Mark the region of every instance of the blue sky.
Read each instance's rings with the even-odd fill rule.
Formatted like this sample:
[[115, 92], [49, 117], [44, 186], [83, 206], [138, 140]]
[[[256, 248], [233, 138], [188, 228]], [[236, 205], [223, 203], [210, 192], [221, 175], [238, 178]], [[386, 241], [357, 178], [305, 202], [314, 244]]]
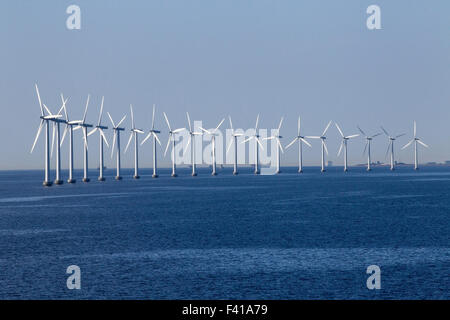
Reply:
[[[347, 134], [357, 133], [357, 124], [370, 133], [378, 132], [380, 124], [394, 133], [408, 133], [397, 144], [397, 160], [412, 162], [412, 150], [399, 151], [412, 135], [412, 120], [418, 120], [418, 134], [431, 148], [420, 153], [421, 161], [442, 161], [450, 159], [450, 25], [450, 2], [446, 1], [237, 1], [214, 0], [190, 1], [21, 1], [5, 0], [0, 3], [0, 103], [2, 112], [0, 169], [41, 168], [43, 159], [43, 139], [31, 156], [29, 152], [39, 121], [39, 108], [34, 89], [35, 81], [39, 84], [43, 100], [53, 109], [58, 108], [60, 91], [69, 97], [68, 109], [73, 118], [81, 117], [87, 93], [92, 95], [89, 122], [95, 122], [101, 97], [105, 95], [105, 109], [117, 118], [128, 112], [130, 102], [134, 105], [138, 126], [147, 129], [150, 125], [151, 107], [154, 102], [158, 105], [158, 126], [163, 129], [162, 138], [167, 140], [167, 130], [162, 117], [162, 110], [168, 114], [174, 127], [186, 126], [185, 112], [189, 111], [194, 120], [203, 120], [206, 126], [212, 126], [225, 116], [232, 115], [236, 127], [245, 128], [253, 126], [257, 112], [261, 114], [261, 127], [276, 128], [281, 115], [286, 116], [282, 132], [285, 146], [295, 134], [298, 114], [303, 118], [303, 134], [318, 135], [329, 120], [336, 120]], [[381, 6], [381, 30], [367, 30], [366, 25], [366, 9], [371, 3]], [[81, 30], [67, 30], [66, 25], [66, 9], [71, 3], [81, 7]], [[349, 144], [349, 163], [362, 163], [363, 139], [356, 139]], [[329, 134], [330, 159], [337, 164], [343, 161], [335, 156], [340, 145], [337, 131], [333, 126]], [[385, 161], [386, 137], [379, 137], [373, 144], [374, 160]], [[305, 151], [305, 163], [319, 165], [320, 149], [318, 141], [313, 141], [313, 148]], [[283, 155], [283, 163], [295, 164], [297, 152], [294, 147]], [[142, 149], [142, 166], [151, 166], [150, 144]], [[81, 167], [81, 138], [77, 133], [76, 137], [76, 166]], [[91, 163], [96, 163], [97, 139], [91, 139]], [[132, 153], [128, 153], [123, 160], [125, 166], [132, 166]], [[66, 145], [63, 149], [63, 168], [66, 163]], [[161, 162], [168, 165], [169, 156]], [[114, 165], [108, 156], [108, 166]]]

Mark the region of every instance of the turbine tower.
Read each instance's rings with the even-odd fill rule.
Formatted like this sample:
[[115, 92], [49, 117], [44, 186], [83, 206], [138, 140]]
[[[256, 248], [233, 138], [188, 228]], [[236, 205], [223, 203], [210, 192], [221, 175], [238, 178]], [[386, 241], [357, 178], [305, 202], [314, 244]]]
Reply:
[[[57, 143], [56, 150], [56, 161], [55, 168], [56, 176], [54, 184], [59, 185], [63, 183], [61, 179], [61, 161], [60, 144], [61, 140], [60, 129], [60, 123], [65, 123], [66, 121], [60, 118], [62, 117], [61, 112], [65, 107], [67, 99], [62, 101], [62, 106], [58, 112], [51, 121], [53, 122], [52, 147], [51, 145], [51, 159], [53, 156], [53, 152], [55, 141], [55, 133], [56, 135], [56, 139]], [[44, 103], [44, 108], [50, 113], [49, 109], [48, 109]]]
[[[190, 117], [188, 112], [186, 112], [189, 129], [189, 138], [188, 142], [186, 146], [186, 150], [187, 150], [190, 143], [191, 143], [191, 154], [192, 176], [197, 176], [196, 168], [195, 153], [195, 136], [197, 135], [201, 135], [204, 133], [200, 132], [195, 132], [192, 127]], [[192, 144], [191, 142], [192, 139]]]
[[[74, 163], [73, 160], [73, 133], [74, 127], [75, 125], [77, 129], [79, 125], [82, 121], [83, 120], [70, 121], [68, 115], [67, 108], [64, 104], [64, 110], [66, 121], [66, 127], [63, 134], [60, 145], [62, 145], [67, 134], [68, 131], [69, 133], [69, 177], [67, 181], [69, 183], [75, 183], [76, 181], [73, 176]], [[64, 98], [62, 94], [61, 93], [61, 98], [64, 102]]]
[[408, 142], [405, 146], [402, 147], [402, 150], [406, 148], [413, 143], [414, 143], [414, 169], [417, 170], [419, 169], [418, 164], [418, 143], [427, 148], [429, 147], [419, 139], [416, 134], [416, 121], [414, 121], [413, 124], [413, 130], [414, 136], [412, 140]]
[[217, 175], [216, 168], [216, 158], [215, 141], [215, 137], [218, 136], [217, 131], [224, 121], [226, 119], [222, 119], [215, 129], [214, 129], [211, 131], [205, 129], [201, 127], [200, 128], [202, 131], [211, 136], [212, 142], [212, 174], [213, 176]]
[[325, 135], [332, 122], [331, 119], [325, 128], [321, 136], [306, 136], [306, 138], [319, 139], [321, 139], [321, 172], [325, 172], [325, 151], [328, 156], [328, 150], [325, 142], [326, 138], [326, 136]]
[[[35, 84], [35, 87], [39, 103], [41, 114], [40, 119], [40, 124], [31, 149], [30, 153], [32, 153], [34, 149], [43, 127], [45, 126], [45, 156], [44, 175], [44, 179], [43, 186], [51, 186], [52, 184], [49, 177], [50, 169], [50, 159], [49, 136], [49, 129], [50, 131], [49, 125], [50, 125], [49, 121], [55, 121], [60, 120], [57, 122], [59, 125], [59, 121], [66, 122], [61, 119], [62, 115], [60, 115], [61, 109], [58, 114], [54, 115], [52, 114], [45, 104], [42, 103], [40, 96], [39, 90], [37, 84]], [[57, 163], [60, 162], [58, 153]], [[58, 175], [56, 180], [60, 180]], [[55, 132], [54, 130], [53, 137], [54, 137]], [[46, 116], [45, 111], [47, 114]], [[59, 170], [58, 173], [59, 176]]]
[[256, 174], [259, 174], [260, 172], [258, 167], [259, 163], [259, 152], [258, 145], [264, 150], [263, 146], [259, 138], [258, 131], [259, 115], [258, 113], [256, 120], [255, 129], [254, 127], [255, 133], [253, 136], [251, 136], [240, 143], [245, 143], [248, 141], [253, 140], [251, 139], [255, 140], [255, 162], [254, 167], [255, 165], [255, 169], [254, 173]]
[[134, 144], [135, 148], [134, 157], [134, 162], [135, 170], [133, 178], [135, 179], [139, 179], [140, 178], [138, 170], [138, 134], [142, 134], [145, 132], [140, 129], [136, 129], [135, 124], [133, 110], [131, 103], [130, 105], [130, 110], [131, 114], [132, 126], [130, 136], [127, 144], [125, 149], [125, 153], [126, 153], [133, 137], [134, 137]]
[[388, 138], [389, 142], [386, 154], [386, 157], [390, 151], [390, 170], [394, 170], [395, 169], [394, 150], [394, 143], [396, 139], [404, 135], [405, 134], [401, 134], [396, 136], [391, 136], [382, 126], [381, 128], [385, 134]]
[[82, 129], [83, 134], [84, 146], [84, 175], [82, 181], [85, 182], [89, 182], [90, 180], [88, 176], [88, 143], [87, 132], [88, 128], [90, 128], [94, 126], [85, 122], [90, 98], [90, 95], [88, 95], [85, 110], [83, 117], [83, 119], [79, 121], [78, 125], [74, 130]]
[[161, 147], [161, 143], [157, 135], [161, 132], [159, 131], [154, 129], [155, 111], [155, 105], [153, 105], [153, 106], [152, 126], [148, 134], [142, 142], [141, 141], [141, 146], [151, 137], [153, 137], [153, 173], [152, 177], [154, 178], [158, 178], [157, 171], [157, 162], [156, 147], [156, 143], [157, 141]]
[[345, 136], [343, 133], [343, 132], [337, 123], [335, 123], [336, 127], [338, 130], [342, 138], [342, 141], [337, 155], [339, 158], [339, 156], [343, 148], [344, 150], [344, 172], [347, 172], [348, 170], [348, 157], [347, 146], [348, 140], [359, 136], [359, 134], [349, 135], [351, 136]]
[[104, 97], [102, 97], [102, 99], [99, 116], [98, 121], [96, 126], [93, 130], [89, 132], [88, 136], [92, 135], [93, 134], [97, 131], [99, 132], [99, 175], [98, 180], [101, 181], [105, 181], [104, 175], [103, 174], [104, 166], [104, 162], [103, 141], [107, 146], [109, 149], [109, 145], [103, 130], [107, 130], [108, 128], [109, 127], [101, 125], [102, 118], [104, 101]]
[[164, 111], [163, 113], [164, 117], [169, 129], [169, 137], [167, 145], [165, 151], [164, 156], [165, 156], [169, 147], [171, 141], [172, 143], [172, 172], [171, 177], [176, 177], [177, 176], [176, 172], [175, 143], [175, 135], [180, 132], [186, 129], [184, 128], [180, 128], [173, 130], [172, 130], [167, 116]]
[[264, 138], [263, 140], [276, 140], [277, 146], [277, 154], [276, 170], [276, 174], [280, 173], [280, 150], [284, 153], [280, 140], [282, 137], [279, 133], [283, 121], [283, 117], [282, 117], [279, 124], [277, 131], [277, 134], [269, 137]]
[[368, 154], [367, 165], [367, 171], [371, 171], [371, 141], [372, 141], [374, 137], [381, 135], [383, 133], [378, 133], [374, 135], [370, 136], [368, 136], [358, 125], [357, 127], [358, 129], [365, 138], [366, 140], [366, 142], [363, 153], [364, 155], [367, 149]]
[[126, 117], [126, 115], [121, 119], [117, 125], [114, 122], [108, 111], [107, 113], [108, 115], [113, 127], [113, 142], [111, 150], [111, 158], [113, 157], [114, 151], [114, 146], [117, 145], [116, 154], [116, 175], [115, 179], [118, 180], [122, 180], [122, 178], [120, 174], [121, 165], [120, 154], [120, 132], [126, 130], [123, 128], [119, 126], [122, 124]]
[[225, 153], [228, 153], [232, 145], [234, 144], [234, 164], [233, 175], [237, 175], [238, 173], [237, 166], [238, 166], [237, 147], [237, 137], [244, 135], [241, 133], [235, 133], [234, 129], [233, 128], [231, 117], [229, 115], [229, 119], [230, 125], [232, 138], [228, 147], [227, 148], [227, 152]]
[[284, 148], [287, 149], [291, 146], [297, 141], [298, 141], [299, 153], [298, 157], [298, 161], [299, 165], [298, 172], [301, 173], [303, 172], [302, 153], [302, 143], [304, 143], [310, 147], [312, 147], [310, 143], [305, 139], [305, 137], [300, 134], [301, 125], [300, 120], [300, 116], [298, 119], [298, 132], [297, 137], [294, 138], [291, 143], [290, 143]]

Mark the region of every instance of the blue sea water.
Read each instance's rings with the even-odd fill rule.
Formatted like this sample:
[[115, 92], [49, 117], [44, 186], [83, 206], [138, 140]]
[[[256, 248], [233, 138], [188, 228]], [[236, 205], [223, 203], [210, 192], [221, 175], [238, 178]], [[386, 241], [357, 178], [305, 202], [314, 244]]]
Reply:
[[[416, 173], [409, 167], [399, 167], [394, 173], [383, 167], [377, 167], [370, 173], [357, 166], [346, 173], [335, 166], [322, 175], [318, 168], [310, 167], [301, 175], [293, 168], [283, 168], [282, 174], [274, 176], [254, 176], [249, 168], [242, 168], [239, 176], [233, 176], [229, 167], [220, 171], [218, 176], [212, 177], [208, 168], [200, 169], [198, 177], [190, 177], [188, 168], [180, 168], [178, 178], [170, 178], [168, 169], [161, 169], [159, 179], [151, 179], [151, 170], [143, 170], [139, 181], [132, 180], [132, 170], [123, 170], [124, 181], [114, 181], [113, 170], [107, 170], [107, 182], [96, 182], [96, 171], [91, 171], [91, 183], [81, 183], [81, 172], [76, 172], [78, 180], [74, 185], [42, 187], [42, 171], [0, 171], [0, 299], [429, 299], [450, 299], [450, 167], [424, 167]], [[81, 269], [81, 290], [68, 290], [66, 286], [66, 267], [77, 264]], [[366, 269], [369, 265], [378, 265], [381, 269], [381, 290], [368, 290]]]

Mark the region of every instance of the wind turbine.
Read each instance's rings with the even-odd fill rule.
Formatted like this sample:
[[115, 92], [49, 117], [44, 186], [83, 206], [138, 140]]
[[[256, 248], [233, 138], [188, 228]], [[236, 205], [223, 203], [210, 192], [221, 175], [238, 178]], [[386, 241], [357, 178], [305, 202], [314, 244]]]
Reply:
[[364, 155], [367, 149], [368, 154], [367, 167], [367, 171], [371, 171], [371, 141], [372, 141], [374, 137], [381, 135], [383, 133], [378, 133], [374, 135], [370, 136], [368, 136], [358, 125], [357, 127], [358, 129], [365, 138], [366, 140], [365, 148], [364, 149], [363, 153]]
[[134, 137], [135, 152], [134, 157], [135, 170], [133, 178], [135, 179], [139, 179], [140, 177], [138, 171], [138, 134], [142, 134], [145, 132], [140, 129], [136, 129], [135, 124], [133, 110], [132, 106], [130, 103], [131, 118], [132, 122], [132, 126], [130, 136], [127, 145], [125, 149], [125, 153], [126, 153], [133, 137]]
[[351, 136], [345, 136], [343, 133], [343, 132], [337, 123], [335, 123], [336, 127], [338, 130], [342, 138], [342, 141], [337, 155], [339, 158], [339, 156], [343, 148], [344, 150], [344, 172], [347, 172], [348, 170], [348, 159], [347, 146], [348, 140], [359, 136], [359, 134], [349, 135]]
[[[197, 176], [196, 170], [195, 153], [195, 137], [196, 135], [200, 135], [204, 134], [201, 132], [197, 132], [193, 131], [193, 129], [191, 125], [191, 122], [190, 117], [188, 112], [186, 112], [189, 129], [189, 138], [188, 142], [186, 146], [186, 151], [188, 147], [191, 142], [191, 153], [192, 171], [192, 176]], [[192, 144], [191, 141], [191, 139], [192, 140]]]
[[88, 177], [88, 138], [87, 132], [88, 128], [90, 128], [94, 126], [85, 122], [90, 98], [90, 95], [88, 95], [85, 109], [84, 113], [83, 118], [82, 120], [78, 121], [78, 126], [73, 129], [75, 130], [82, 129], [83, 133], [84, 147], [84, 175], [82, 181], [85, 182], [89, 182], [90, 180]]
[[97, 131], [99, 132], [99, 175], [98, 180], [101, 181], [105, 181], [103, 174], [104, 167], [103, 142], [107, 145], [109, 149], [109, 145], [103, 130], [107, 130], [108, 128], [109, 127], [101, 125], [102, 118], [104, 101], [104, 97], [102, 97], [102, 99], [99, 116], [98, 121], [96, 126], [93, 130], [88, 133], [88, 137], [89, 136], [93, 134]]
[[325, 128], [321, 136], [306, 136], [306, 138], [319, 139], [321, 139], [321, 148], [322, 146], [321, 153], [321, 172], [325, 172], [325, 151], [328, 156], [328, 150], [325, 142], [326, 138], [326, 136], [325, 135], [330, 126], [332, 122], [331, 119]]
[[[49, 121], [57, 121], [59, 129], [59, 123], [64, 121], [59, 119], [63, 116], [60, 115], [61, 109], [57, 115], [52, 114], [45, 104], [43, 104], [40, 97], [39, 90], [37, 84], [35, 84], [35, 87], [40, 107], [41, 114], [40, 119], [41, 119], [40, 124], [31, 149], [30, 153], [32, 153], [34, 149], [43, 127], [45, 126], [45, 163], [44, 170], [45, 172], [43, 186], [51, 186], [52, 182], [49, 180], [50, 166], [50, 160], [49, 137]], [[60, 162], [59, 157], [59, 153], [57, 150], [57, 166]], [[56, 179], [59, 183], [59, 170]], [[53, 144], [54, 142], [54, 138], [55, 130], [53, 136]], [[58, 141], [59, 139], [59, 130], [58, 132]], [[45, 111], [47, 114], [46, 116]]]
[[150, 137], [153, 137], [153, 173], [152, 178], [157, 178], [158, 177], [157, 172], [157, 162], [156, 147], [156, 143], [157, 141], [161, 147], [161, 143], [157, 135], [161, 132], [159, 131], [154, 129], [155, 111], [155, 105], [153, 105], [153, 106], [152, 127], [148, 134], [145, 138], [141, 143], [142, 146]]
[[230, 142], [229, 146], [227, 148], [227, 152], [225, 153], [228, 153], [230, 149], [234, 142], [234, 164], [233, 175], [237, 175], [238, 174], [237, 167], [238, 163], [237, 150], [237, 137], [244, 135], [241, 133], [235, 133], [234, 129], [233, 128], [231, 117], [229, 115], [229, 120], [230, 124], [232, 139]]
[[298, 172], [301, 173], [303, 172], [302, 166], [303, 168], [302, 159], [302, 143], [304, 143], [310, 147], [312, 147], [310, 143], [305, 139], [305, 137], [300, 134], [300, 127], [301, 129], [300, 122], [300, 116], [298, 119], [298, 133], [297, 137], [294, 138], [293, 141], [286, 146], [285, 149], [287, 149], [297, 141], [298, 141], [299, 153], [299, 160], [298, 158], [299, 163], [299, 167]]
[[413, 130], [414, 135], [413, 139], [406, 144], [406, 145], [402, 147], [402, 150], [406, 148], [413, 143], [414, 143], [414, 169], [417, 170], [419, 169], [418, 164], [418, 154], [417, 150], [418, 148], [417, 143], [421, 144], [422, 145], [427, 148], [428, 148], [428, 145], [427, 145], [420, 140], [416, 135], [416, 121], [414, 121]]
[[394, 141], [398, 138], [404, 135], [405, 134], [401, 134], [396, 136], [391, 136], [381, 125], [381, 128], [385, 134], [388, 138], [389, 142], [386, 154], [386, 157], [390, 150], [390, 169], [393, 170], [395, 169], [394, 152]]
[[258, 174], [260, 173], [259, 170], [258, 166], [259, 162], [259, 154], [258, 145], [264, 150], [263, 146], [259, 138], [258, 131], [259, 115], [258, 113], [256, 120], [255, 129], [254, 127], [255, 133], [255, 134], [251, 136], [240, 143], [245, 143], [248, 141], [253, 140], [251, 139], [255, 140], [255, 172], [253, 173]]
[[116, 175], [115, 179], [118, 180], [122, 180], [122, 178], [120, 174], [121, 165], [120, 154], [120, 131], [124, 131], [125, 129], [119, 126], [122, 124], [126, 117], [126, 115], [121, 119], [117, 125], [114, 122], [108, 111], [107, 113], [108, 115], [113, 127], [113, 142], [111, 152], [111, 158], [113, 157], [114, 151], [114, 146], [117, 145], [116, 156]]
[[276, 174], [280, 173], [280, 150], [284, 153], [280, 140], [280, 138], [282, 138], [279, 133], [283, 121], [283, 117], [282, 117], [279, 124], [277, 131], [277, 134], [269, 137], [264, 138], [263, 140], [276, 140], [277, 146], [277, 155], [276, 170]]
[[222, 119], [215, 129], [214, 129], [210, 131], [205, 129], [201, 127], [200, 128], [202, 131], [211, 136], [212, 142], [212, 174], [213, 176], [217, 175], [216, 168], [216, 158], [215, 141], [215, 137], [219, 135], [219, 134], [216, 133], [220, 126], [221, 126], [225, 119]]
[[172, 172], [171, 177], [176, 177], [177, 176], [176, 172], [175, 145], [175, 135], [180, 132], [186, 129], [184, 128], [180, 128], [173, 130], [172, 130], [167, 116], [164, 111], [163, 113], [164, 117], [169, 129], [169, 137], [167, 145], [165, 151], [164, 155], [166, 155], [168, 149], [171, 141], [172, 143]]

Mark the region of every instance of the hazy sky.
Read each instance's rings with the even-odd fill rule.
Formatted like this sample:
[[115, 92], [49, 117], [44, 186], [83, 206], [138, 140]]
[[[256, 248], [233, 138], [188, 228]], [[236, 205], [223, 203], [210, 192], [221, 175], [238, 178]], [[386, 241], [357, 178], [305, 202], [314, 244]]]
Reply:
[[[418, 120], [418, 135], [431, 146], [429, 150], [421, 151], [421, 162], [450, 160], [450, 1], [382, 1], [378, 0], [332, 1], [201, 0], [155, 1], [36, 1], [4, 0], [0, 4], [0, 101], [2, 122], [0, 128], [0, 169], [41, 168], [43, 164], [43, 136], [33, 154], [29, 153], [39, 122], [39, 108], [33, 84], [38, 82], [43, 100], [53, 111], [60, 106], [59, 94], [63, 92], [69, 99], [68, 108], [72, 119], [81, 118], [87, 94], [92, 94], [88, 122], [96, 122], [101, 95], [105, 95], [105, 109], [117, 119], [128, 112], [130, 102], [134, 105], [138, 126], [146, 130], [150, 127], [151, 107], [154, 102], [158, 105], [157, 127], [163, 130], [161, 137], [164, 145], [167, 138], [167, 127], [163, 121], [162, 110], [168, 114], [174, 127], [186, 126], [185, 112], [189, 111], [193, 119], [204, 121], [205, 126], [212, 127], [223, 117], [232, 115], [236, 127], [248, 128], [254, 125], [256, 114], [261, 112], [261, 127], [275, 128], [283, 114], [286, 118], [281, 132], [285, 146], [295, 134], [298, 114], [302, 116], [304, 135], [319, 135], [329, 120], [336, 120], [347, 134], [357, 133], [357, 124], [370, 133], [378, 132], [380, 124], [393, 133], [407, 133], [397, 144], [397, 160], [412, 162], [412, 149], [400, 151], [400, 147], [411, 138], [413, 119]], [[381, 30], [368, 30], [366, 26], [366, 7], [374, 3], [381, 7]], [[66, 8], [73, 3], [81, 7], [81, 30], [67, 30], [66, 25]], [[363, 139], [356, 139], [349, 143], [349, 163], [362, 163]], [[330, 159], [337, 164], [343, 161], [335, 156], [340, 145], [337, 128], [331, 127], [329, 133]], [[383, 136], [375, 140], [373, 146], [374, 160], [385, 161], [387, 139]], [[320, 145], [318, 141], [312, 141], [314, 148], [305, 150], [305, 164], [320, 164]], [[97, 137], [90, 139], [91, 167], [97, 166]], [[151, 166], [151, 143], [142, 148], [142, 166]], [[297, 149], [292, 147], [283, 156], [284, 165], [296, 163]], [[76, 166], [81, 167], [81, 134], [76, 132]], [[132, 152], [123, 157], [124, 166], [132, 166]], [[63, 149], [63, 167], [67, 167], [67, 145]], [[112, 166], [114, 162], [107, 156], [107, 165]], [[169, 156], [162, 163], [168, 164]]]

